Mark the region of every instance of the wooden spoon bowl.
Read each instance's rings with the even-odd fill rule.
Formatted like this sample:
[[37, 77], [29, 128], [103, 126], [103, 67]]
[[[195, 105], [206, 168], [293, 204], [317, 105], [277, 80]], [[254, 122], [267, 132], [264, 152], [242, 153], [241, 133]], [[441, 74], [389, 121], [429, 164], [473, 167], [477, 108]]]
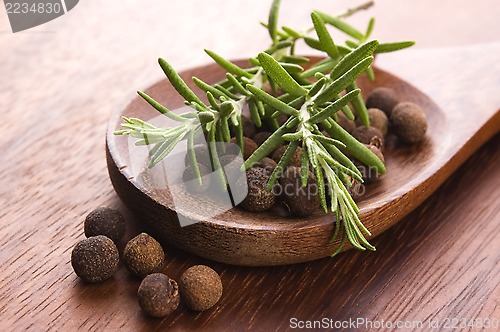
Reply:
[[[120, 129], [121, 116], [141, 118], [145, 120], [156, 117], [158, 113], [140, 98], [136, 96], [125, 108], [113, 114], [110, 120], [106, 139], [108, 170], [115, 190], [128, 207], [144, 222], [156, 230], [156, 235], [169, 243], [195, 254], [214, 260], [230, 264], [256, 266], [291, 264], [313, 260], [328, 256], [338, 247], [338, 241], [330, 242], [334, 227], [334, 215], [320, 212], [306, 218], [293, 218], [281, 217], [271, 212], [251, 213], [235, 208], [209, 219], [184, 227], [179, 225], [175, 208], [168, 188], [159, 189], [149, 185], [147, 179], [135, 176], [131, 170], [128, 137], [113, 135], [114, 131]], [[500, 119], [498, 109], [499, 103], [492, 109], [490, 103], [480, 110], [481, 116], [474, 120], [470, 118], [466, 131], [455, 131], [453, 126], [466, 120], [469, 109], [455, 109], [452, 116], [445, 111], [446, 104], [435, 102], [419, 89], [399, 78], [379, 68], [375, 68], [376, 79], [373, 83], [364, 77], [360, 78], [360, 86], [365, 97], [378, 85], [394, 89], [401, 101], [410, 101], [419, 105], [425, 110], [429, 124], [426, 140], [417, 145], [411, 146], [400, 143], [394, 136], [388, 136], [385, 151], [387, 173], [377, 182], [365, 186], [366, 191], [357, 202], [361, 210], [360, 219], [375, 237], [399, 221], [421, 203], [474, 151], [498, 131]], [[162, 80], [144, 91], [172, 110], [183, 106], [183, 100], [166, 80]], [[209, 83], [214, 83], [224, 78], [225, 72], [216, 65], [211, 64], [182, 72], [181, 77], [195, 90], [194, 84], [190, 84], [192, 76], [196, 76]], [[245, 66], [245, 61], [236, 61], [240, 65]], [[188, 218], [197, 219], [192, 214]]]

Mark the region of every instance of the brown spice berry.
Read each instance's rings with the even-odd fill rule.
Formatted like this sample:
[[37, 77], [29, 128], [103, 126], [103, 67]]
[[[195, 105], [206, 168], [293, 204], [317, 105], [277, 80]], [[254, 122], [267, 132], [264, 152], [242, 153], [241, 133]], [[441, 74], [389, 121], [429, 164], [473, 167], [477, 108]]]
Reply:
[[164, 317], [170, 314], [178, 307], [180, 298], [178, 285], [174, 280], [161, 273], [155, 273], [148, 275], [144, 278], [139, 287], [137, 292], [139, 305], [146, 314], [153, 317]]
[[264, 157], [258, 164], [257, 166], [262, 168], [266, 170], [268, 172], [269, 176], [274, 170], [277, 166], [277, 163], [272, 159], [268, 157]]
[[98, 207], [87, 215], [84, 222], [84, 232], [86, 237], [90, 237], [100, 235], [104, 235], [106, 236], [116, 243], [125, 235], [125, 221], [123, 215], [117, 210], [106, 207]]
[[246, 211], [254, 212], [258, 212], [266, 210], [272, 207], [275, 203], [276, 199], [273, 191], [267, 191], [266, 187], [270, 174], [264, 169], [260, 167], [253, 167], [246, 171], [246, 176], [248, 191], [247, 195], [243, 201], [238, 205]]
[[156, 240], [146, 233], [142, 233], [129, 241], [126, 245], [123, 252], [123, 262], [127, 269], [134, 274], [141, 277], [159, 271], [163, 265], [165, 257], [164, 252], [160, 244]]
[[368, 97], [366, 103], [367, 108], [377, 108], [381, 110], [386, 113], [389, 118], [392, 111], [395, 106], [398, 102], [398, 99], [394, 90], [389, 88], [383, 87], [378, 87], [373, 90]]
[[340, 112], [337, 112], [338, 119], [337, 122], [343, 129], [350, 133], [355, 129], [356, 125], [354, 121], [347, 118], [347, 117], [344, 113]]
[[194, 169], [191, 165], [187, 166], [183, 174], [183, 182], [189, 192], [194, 193], [200, 193], [205, 191], [209, 188], [210, 184], [210, 177], [206, 176], [211, 172], [206, 166], [202, 164], [198, 164], [199, 172], [202, 177], [202, 184], [200, 185]]
[[370, 126], [375, 128], [379, 130], [382, 134], [384, 137], [387, 133], [388, 129], [388, 118], [385, 112], [384, 112], [379, 109], [375, 108], [372, 108], [368, 109], [368, 114], [370, 122]]
[[[288, 165], [291, 166], [300, 166], [301, 164], [302, 149], [299, 145], [299, 147], [297, 147]], [[272, 159], [278, 164], [280, 160], [288, 147], [288, 145], [284, 145], [275, 150], [275, 151], [272, 156]]]
[[301, 182], [301, 167], [289, 166], [280, 179], [280, 196], [288, 207], [293, 216], [307, 216], [318, 210], [320, 206], [320, 202], [318, 192], [318, 186], [317, 186], [314, 174], [310, 171], [308, 173], [308, 181], [306, 187], [302, 187]]
[[381, 150], [383, 150], [384, 144], [384, 139], [382, 134], [379, 130], [374, 127], [365, 127], [364, 125], [360, 125], [362, 126], [358, 126], [352, 133], [352, 136], [362, 143], [366, 144], [370, 144], [371, 141], [375, 139], [379, 142]]
[[[243, 150], [243, 158], [244, 160], [248, 159], [251, 155], [258, 147], [256, 143], [251, 139], [247, 137], [243, 137], [243, 145], [244, 143]], [[236, 138], [232, 138], [230, 141], [230, 143], [237, 144], [237, 142]]]
[[204, 311], [214, 306], [218, 302], [222, 295], [223, 288], [221, 280], [217, 272], [207, 266], [201, 265], [197, 265], [189, 268], [183, 273], [179, 281], [180, 294], [186, 305], [191, 309], [197, 311]]
[[[211, 163], [210, 154], [208, 149], [208, 145], [206, 143], [204, 144], [200, 144], [193, 147], [194, 153], [195, 151], [196, 161], [200, 164], [204, 164], [207, 168], [211, 168]], [[191, 162], [189, 158], [189, 154], [186, 154], [185, 159], [185, 166], [189, 166]]]
[[[363, 179], [367, 181], [368, 183], [376, 181], [380, 176], [381, 175], [376, 167], [370, 167], [358, 161], [355, 161], [355, 164], [358, 168], [362, 174]], [[382, 153], [379, 148], [373, 145], [365, 144], [366, 147], [373, 153], [384, 163], [385, 163], [385, 159]]]
[[262, 145], [262, 143], [268, 139], [272, 134], [271, 132], [265, 131], [261, 131], [263, 132], [259, 132], [254, 135], [253, 139], [258, 146]]
[[106, 236], [98, 235], [99, 236], [92, 237], [82, 240], [76, 244], [72, 251], [71, 258], [71, 264], [76, 274], [85, 281], [93, 283], [100, 282], [110, 278], [117, 269], [119, 261], [119, 252], [114, 242]]
[[251, 119], [246, 116], [243, 115], [242, 117], [243, 129], [243, 133], [245, 137], [252, 138], [254, 137], [256, 130], [255, 125]]
[[428, 126], [427, 120], [424, 112], [420, 106], [410, 102], [403, 102], [396, 105], [391, 116], [391, 122], [393, 130], [399, 138], [408, 143], [416, 143], [422, 140], [425, 136]]

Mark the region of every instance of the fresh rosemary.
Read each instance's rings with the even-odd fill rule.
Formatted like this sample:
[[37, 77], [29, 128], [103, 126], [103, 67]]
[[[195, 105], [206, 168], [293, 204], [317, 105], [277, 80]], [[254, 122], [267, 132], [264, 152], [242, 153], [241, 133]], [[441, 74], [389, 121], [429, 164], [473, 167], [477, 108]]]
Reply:
[[[307, 186], [309, 168], [313, 170], [318, 186], [321, 205], [325, 212], [331, 211], [336, 215], [335, 230], [331, 240], [341, 237], [340, 244], [334, 255], [340, 252], [346, 240], [354, 247], [361, 250], [375, 250], [364, 235], [371, 235], [359, 219], [359, 210], [348, 190], [353, 181], [363, 182], [362, 175], [349, 157], [357, 160], [383, 174], [387, 170], [379, 158], [336, 123], [337, 112], [342, 111], [348, 119], [354, 119], [356, 114], [364, 125], [369, 126], [367, 111], [356, 80], [364, 72], [373, 80], [374, 74], [371, 65], [376, 53], [391, 52], [411, 46], [413, 42], [382, 43], [369, 39], [376, 20], [371, 19], [364, 33], [345, 22], [343, 18], [371, 6], [372, 0], [335, 17], [318, 11], [311, 12], [312, 28], [297, 30], [284, 26], [278, 30], [278, 16], [280, 0], [274, 0], [271, 7], [268, 23], [263, 25], [268, 29], [272, 42], [269, 48], [250, 60], [252, 67], [243, 69], [210, 50], [205, 51], [215, 62], [227, 71], [225, 80], [214, 85], [210, 85], [195, 77], [193, 82], [207, 95], [208, 104], [204, 103], [185, 83], [167, 61], [159, 58], [159, 63], [172, 85], [193, 110], [182, 114], [176, 114], [143, 92], [137, 93], [158, 111], [179, 124], [173, 128], [158, 128], [138, 118], [124, 118], [123, 129], [114, 134], [137, 137], [136, 145], [152, 145], [149, 167], [153, 167], [169, 154], [181, 140], [187, 139], [189, 161], [201, 184], [202, 180], [194, 151], [194, 136], [202, 129], [206, 135], [210, 154], [224, 186], [226, 182], [223, 170], [218, 159], [215, 142], [229, 142], [233, 133], [240, 148], [244, 149], [243, 139], [242, 112], [247, 104], [251, 119], [258, 128], [265, 122], [275, 131], [243, 164], [247, 170], [282, 144], [288, 141], [288, 146], [267, 184], [268, 191], [272, 188], [288, 165], [297, 147], [302, 146], [301, 169], [301, 185]], [[295, 46], [301, 39], [310, 47], [325, 52], [325, 58], [304, 70], [301, 64], [309, 62], [309, 58], [295, 55]], [[334, 42], [327, 26], [337, 29], [349, 37], [344, 46]], [[277, 117], [286, 115], [287, 120], [280, 126]], [[283, 91], [278, 97], [279, 88]]]

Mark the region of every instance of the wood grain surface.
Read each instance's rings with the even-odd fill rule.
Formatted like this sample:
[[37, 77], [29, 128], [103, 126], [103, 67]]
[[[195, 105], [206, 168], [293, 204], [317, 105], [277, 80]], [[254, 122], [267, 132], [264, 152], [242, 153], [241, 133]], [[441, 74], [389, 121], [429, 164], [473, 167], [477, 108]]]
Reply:
[[[0, 211], [0, 327], [4, 330], [154, 330], [290, 330], [290, 319], [311, 320], [332, 319], [336, 321], [364, 318], [374, 321], [424, 321], [449, 318], [500, 318], [500, 170], [500, 136], [493, 137], [412, 214], [373, 241], [379, 251], [372, 253], [348, 252], [336, 258], [288, 266], [264, 268], [235, 267], [205, 260], [166, 245], [167, 263], [162, 271], [177, 279], [187, 267], [200, 263], [208, 264], [220, 273], [224, 286], [224, 296], [215, 308], [199, 314], [181, 306], [174, 314], [162, 320], [150, 319], [141, 314], [135, 295], [140, 281], [130, 277], [122, 265], [114, 278], [98, 285], [88, 285], [77, 278], [69, 263], [72, 246], [83, 237], [83, 218], [94, 208], [101, 205], [117, 208], [127, 216], [128, 229], [125, 241], [143, 229], [120, 201], [112, 188], [106, 169], [104, 138], [107, 121], [113, 110], [123, 107], [135, 89], [147, 87], [162, 77], [154, 59], [161, 55], [181, 69], [209, 62], [200, 49], [206, 47], [231, 58], [252, 56], [268, 43], [265, 31], [258, 30], [257, 21], [266, 19], [269, 2], [185, 1], [181, 3], [149, 1], [87, 1], [82, 2], [69, 13], [43, 26], [18, 34], [11, 34], [6, 15], [0, 10], [0, 112], [1, 116]], [[498, 1], [455, 1], [435, 7], [430, 0], [412, 4], [380, 0], [374, 12], [378, 17], [377, 35], [388, 40], [413, 36], [424, 45], [451, 45], [498, 40], [499, 25], [496, 15], [500, 9]], [[309, 18], [304, 12], [314, 7], [332, 12], [330, 0], [284, 8], [284, 24], [307, 27]], [[422, 28], [422, 23], [436, 27], [434, 31]], [[367, 13], [352, 19], [362, 23]], [[445, 15], [454, 9], [457, 15]]]

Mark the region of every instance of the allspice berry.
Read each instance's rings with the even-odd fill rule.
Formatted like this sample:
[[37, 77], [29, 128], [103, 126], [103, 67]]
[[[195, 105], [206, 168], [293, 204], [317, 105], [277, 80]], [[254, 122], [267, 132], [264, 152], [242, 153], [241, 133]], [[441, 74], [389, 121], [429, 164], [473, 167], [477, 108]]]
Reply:
[[356, 127], [356, 129], [352, 132], [352, 136], [358, 140], [360, 142], [365, 144], [369, 144], [375, 139], [379, 142], [381, 150], [383, 150], [384, 144], [384, 137], [382, 133], [377, 129], [374, 127], [366, 127], [363, 125]]
[[[256, 143], [251, 139], [247, 137], [243, 137], [243, 145], [244, 143], [243, 150], [243, 159], [245, 160], [249, 158], [258, 147]], [[237, 142], [236, 138], [232, 138], [230, 141], [230, 143], [237, 144]]]
[[[381, 175], [376, 167], [370, 167], [358, 161], [355, 161], [355, 165], [357, 166], [361, 173], [364, 180], [369, 183], [376, 181], [380, 176]], [[365, 144], [366, 147], [373, 153], [384, 163], [385, 163], [385, 159], [382, 153], [379, 148], [373, 145]]]
[[272, 133], [267, 131], [263, 131], [255, 134], [253, 138], [252, 138], [257, 145], [260, 146], [265, 141], [272, 135]]
[[246, 211], [255, 212], [259, 212], [264, 211], [270, 208], [275, 204], [276, 200], [273, 190], [267, 191], [266, 186], [269, 179], [270, 173], [266, 170], [260, 167], [253, 167], [246, 171], [246, 176], [248, 192], [246, 198], [238, 205]]
[[125, 233], [125, 220], [122, 214], [117, 210], [106, 207], [98, 207], [88, 214], [84, 222], [84, 232], [86, 237], [90, 237], [100, 235], [104, 235], [111, 239], [115, 243], [122, 239]]
[[[210, 154], [207, 143], [203, 144], [194, 145], [193, 148], [196, 158], [197, 163], [205, 165], [207, 168], [211, 169], [211, 163]], [[190, 165], [191, 161], [188, 153], [186, 153], [185, 160], [185, 165], [188, 166]]]
[[277, 163], [272, 159], [268, 157], [264, 157], [257, 165], [257, 166], [262, 168], [266, 170], [269, 174], [270, 175], [275, 169], [277, 167]]
[[218, 302], [222, 295], [223, 288], [221, 279], [215, 270], [205, 265], [197, 265], [189, 268], [183, 273], [179, 281], [179, 287], [181, 296], [185, 304], [191, 309], [197, 311], [203, 311], [211, 308]]
[[123, 262], [127, 269], [134, 274], [140, 277], [159, 271], [163, 265], [165, 257], [164, 252], [160, 244], [151, 236], [145, 233], [141, 233], [129, 241], [126, 245], [123, 252]]
[[244, 136], [249, 138], [253, 138], [255, 134], [256, 130], [256, 129], [255, 125], [251, 119], [246, 116], [243, 115], [242, 117], [243, 131]]
[[288, 207], [292, 215], [297, 216], [306, 216], [310, 215], [319, 209], [320, 203], [318, 192], [318, 188], [314, 174], [310, 170], [308, 173], [308, 181], [306, 186], [302, 188], [301, 181], [301, 167], [289, 166], [280, 179], [280, 196]]
[[341, 112], [337, 112], [338, 119], [337, 122], [341, 127], [349, 133], [353, 133], [352, 132], [356, 127], [355, 121], [348, 119], [346, 115], [345, 114]]
[[201, 176], [202, 176], [202, 184], [198, 183], [198, 178], [192, 165], [187, 166], [183, 174], [183, 182], [189, 192], [194, 193], [201, 193], [205, 191], [209, 188], [210, 184], [210, 177], [206, 176], [211, 172], [206, 166], [202, 164], [198, 164], [198, 168]]
[[392, 111], [398, 102], [397, 96], [394, 90], [389, 88], [383, 87], [378, 87], [373, 90], [368, 97], [366, 103], [366, 108], [377, 108], [385, 112], [388, 117], [390, 117]]
[[[291, 166], [300, 166], [301, 164], [302, 149], [299, 145], [299, 147], [297, 147], [288, 165]], [[280, 161], [283, 155], [286, 151], [288, 147], [288, 145], [284, 145], [275, 150], [275, 151], [272, 156], [272, 158], [277, 164]]]
[[82, 240], [76, 244], [72, 251], [71, 258], [71, 264], [77, 276], [88, 282], [94, 283], [103, 281], [110, 278], [114, 274], [117, 269], [119, 261], [119, 252], [114, 242], [106, 236], [99, 235]]
[[424, 139], [428, 126], [427, 118], [422, 108], [416, 104], [409, 102], [403, 102], [396, 105], [390, 118], [392, 127], [397, 136], [404, 141], [411, 144], [419, 142]]
[[384, 136], [387, 134], [389, 121], [387, 116], [384, 112], [379, 109], [375, 108], [371, 108], [367, 110], [370, 122], [370, 126], [375, 128], [379, 130], [382, 134]]
[[144, 278], [139, 287], [137, 292], [139, 305], [145, 314], [154, 317], [164, 317], [170, 314], [178, 307], [180, 298], [179, 293], [179, 288], [176, 281], [161, 273], [155, 273], [148, 275]]

